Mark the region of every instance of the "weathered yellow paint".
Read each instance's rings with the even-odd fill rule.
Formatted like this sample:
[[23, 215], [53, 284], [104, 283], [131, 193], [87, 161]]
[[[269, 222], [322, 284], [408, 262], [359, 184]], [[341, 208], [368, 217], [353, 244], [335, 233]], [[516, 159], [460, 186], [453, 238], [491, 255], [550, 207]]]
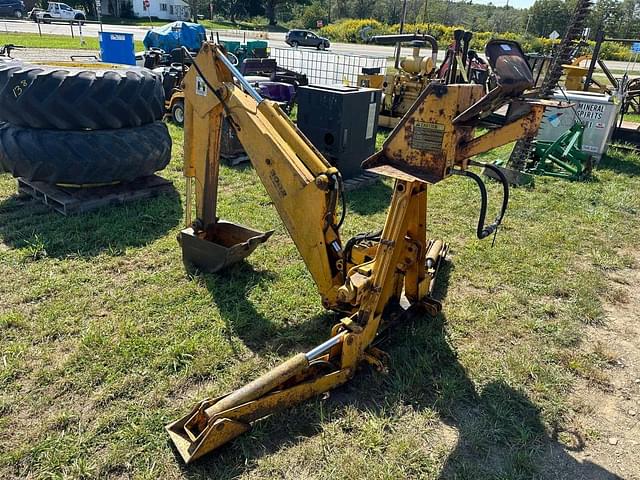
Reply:
[[514, 141], [525, 136], [534, 136], [541, 122], [545, 106], [541, 104], [531, 104], [529, 113], [518, 119], [499, 128], [491, 130], [484, 134], [466, 142], [460, 145], [456, 153], [456, 163], [463, 164], [470, 158], [474, 156]]
[[[336, 223], [337, 189], [333, 187], [337, 173], [273, 102], [258, 103], [233, 83], [230, 73], [219, 59], [222, 54], [213, 44], [206, 44], [195, 59], [210, 86], [204, 89], [193, 67], [185, 79], [185, 175], [196, 179], [197, 217], [215, 223], [215, 193], [219, 155], [220, 122], [224, 111], [236, 127], [239, 138], [313, 278], [327, 308], [345, 312], [348, 316], [332, 327], [332, 341], [313, 354], [299, 354], [241, 388], [225, 396], [200, 402], [189, 414], [165, 427], [187, 464], [248, 430], [252, 422], [347, 382], [361, 363], [366, 362], [382, 370], [385, 354], [372, 346], [381, 325], [383, 312], [390, 305], [398, 303], [403, 294], [411, 305], [426, 304], [434, 314], [441, 304], [429, 297], [434, 284], [438, 263], [446, 254], [448, 246], [441, 241], [428, 242], [426, 226], [428, 184], [447, 178], [452, 167], [466, 168], [469, 156], [529, 133], [539, 125], [543, 107], [533, 107], [530, 114], [498, 131], [473, 139], [473, 124], [458, 125], [453, 123], [454, 118], [478, 101], [482, 94], [482, 87], [471, 85], [448, 85], [444, 88], [428, 87], [385, 143], [383, 150], [367, 161], [382, 173], [396, 178], [390, 206], [380, 238], [355, 246], [351, 260], [342, 268], [342, 245]], [[213, 96], [211, 86], [219, 93]]]
[[448, 177], [453, 167], [467, 169], [469, 159], [474, 156], [523, 137], [533, 135], [539, 126], [545, 106], [543, 102], [522, 104], [525, 112], [521, 117], [478, 137], [474, 135], [475, 127], [473, 123], [453, 123], [456, 117], [476, 104], [480, 104], [484, 92], [482, 86], [473, 84], [447, 85], [434, 83], [428, 86], [386, 140], [382, 149], [364, 162], [363, 167], [378, 174], [390, 176], [400, 180], [436, 183]]
[[449, 85], [431, 84], [422, 93], [385, 142], [381, 151], [366, 161], [364, 167], [378, 173], [409, 181], [416, 180], [435, 183], [447, 177], [449, 169], [456, 164], [457, 147], [473, 138], [473, 127], [453, 125], [452, 119], [472, 105], [483, 96], [483, 87], [479, 85]]
[[[206, 44], [195, 60], [206, 77], [206, 83], [194, 69], [190, 69], [184, 80], [185, 104], [185, 141], [184, 172], [186, 176], [195, 178], [196, 217], [203, 221], [205, 226], [215, 221], [215, 187], [207, 188], [207, 179], [212, 179], [219, 163], [220, 124], [223, 112], [227, 114], [234, 125], [239, 139], [250, 158], [255, 170], [274, 202], [278, 212], [301, 254], [318, 287], [324, 303], [337, 309], [336, 293], [343, 280], [341, 273], [335, 266], [338, 256], [331, 244], [340, 245], [340, 240], [335, 227], [335, 208], [338, 201], [338, 190], [328, 188], [338, 173], [297, 129], [274, 102], [264, 101], [259, 105], [232, 82], [231, 76], [215, 58], [216, 51], [213, 46]], [[224, 100], [225, 109], [217, 97], [207, 83], [217, 90]]]

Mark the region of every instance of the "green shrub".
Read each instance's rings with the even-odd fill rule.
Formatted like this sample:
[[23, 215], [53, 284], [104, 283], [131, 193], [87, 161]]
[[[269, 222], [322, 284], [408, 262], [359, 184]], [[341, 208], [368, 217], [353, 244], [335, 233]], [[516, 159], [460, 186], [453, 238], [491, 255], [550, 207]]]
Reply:
[[295, 20], [292, 20], [298, 28], [314, 29], [317, 27], [317, 21], [322, 20], [326, 25], [328, 18], [328, 12], [325, 6], [320, 1], [316, 0], [310, 4], [305, 6], [299, 5], [295, 7], [297, 15], [294, 15]]
[[[600, 57], [604, 59], [611, 60], [628, 61], [631, 56], [630, 47], [622, 44], [610, 42], [604, 42], [601, 47], [600, 53]], [[591, 47], [593, 47], [595, 43], [593, 42], [589, 42]]]
[[[400, 28], [399, 24], [388, 25], [373, 19], [343, 19], [321, 28], [320, 33], [335, 42], [364, 43], [362, 32], [366, 29], [368, 35], [381, 35], [398, 33]], [[520, 34], [509, 32], [498, 34], [491, 32], [474, 32], [471, 43], [470, 48], [481, 52], [488, 41], [493, 38], [499, 38], [519, 41], [525, 52], [548, 53], [552, 51], [553, 41], [547, 38], [530, 36], [524, 37]], [[464, 28], [459, 26], [449, 26], [433, 23], [417, 23], [415, 24], [405, 24], [404, 33], [412, 33], [417, 32], [430, 34], [436, 38], [440, 49], [446, 48], [453, 40], [453, 31]], [[630, 55], [629, 48], [619, 44], [608, 42], [602, 45], [601, 58], [605, 60], [628, 60]], [[589, 41], [590, 46], [593, 47], [594, 43]]]
[[367, 28], [369, 35], [382, 35], [392, 33], [390, 27], [376, 20], [370, 19], [362, 19], [358, 20], [352, 19], [345, 19], [323, 27], [320, 31], [321, 35], [335, 41], [341, 42], [364, 43], [360, 33]]

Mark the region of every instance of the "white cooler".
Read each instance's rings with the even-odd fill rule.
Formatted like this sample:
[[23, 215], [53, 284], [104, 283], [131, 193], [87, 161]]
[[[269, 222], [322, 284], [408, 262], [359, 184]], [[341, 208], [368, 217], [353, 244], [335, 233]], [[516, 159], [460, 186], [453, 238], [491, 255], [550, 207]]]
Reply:
[[621, 102], [615, 97], [611, 95], [598, 93], [573, 91], [565, 91], [566, 97], [558, 90], [554, 95], [555, 99], [562, 101], [569, 100], [575, 106], [562, 109], [547, 107], [537, 135], [537, 140], [548, 142], [554, 142], [576, 122], [576, 111], [578, 116], [586, 125], [583, 136], [583, 151], [592, 155], [596, 163], [606, 151], [615, 125]]

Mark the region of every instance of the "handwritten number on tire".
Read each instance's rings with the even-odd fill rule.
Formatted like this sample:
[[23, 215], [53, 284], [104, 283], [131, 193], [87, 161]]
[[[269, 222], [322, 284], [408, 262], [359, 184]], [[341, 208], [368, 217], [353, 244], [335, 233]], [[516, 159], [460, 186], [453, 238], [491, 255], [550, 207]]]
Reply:
[[13, 93], [15, 98], [18, 98], [23, 92], [23, 87], [26, 87], [29, 83], [25, 80], [21, 80], [13, 89]]

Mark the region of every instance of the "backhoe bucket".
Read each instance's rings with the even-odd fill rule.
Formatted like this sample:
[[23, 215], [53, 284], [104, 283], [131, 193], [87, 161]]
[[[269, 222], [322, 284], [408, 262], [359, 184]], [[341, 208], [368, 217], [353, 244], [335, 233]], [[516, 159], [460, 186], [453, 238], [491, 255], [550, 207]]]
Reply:
[[246, 258], [255, 250], [257, 246], [263, 243], [272, 235], [273, 231], [261, 232], [233, 223], [224, 221], [219, 221], [209, 225], [203, 232], [195, 232], [193, 228], [186, 228], [181, 231], [178, 239], [182, 249], [183, 261], [188, 270], [194, 268], [207, 273], [214, 273]]
[[197, 437], [193, 437], [187, 433], [186, 426], [195, 419], [204, 416], [204, 410], [220, 399], [207, 399], [198, 404], [185, 416], [176, 421], [169, 424], [165, 427], [172, 441], [185, 463], [189, 464], [195, 460], [235, 438], [251, 428], [249, 424], [244, 423], [225, 418], [221, 418], [207, 425], [204, 429]]
[[[269, 403], [268, 393], [278, 390], [281, 394], [285, 382], [304, 372], [309, 366], [309, 358], [313, 356], [313, 351], [308, 354], [300, 353], [277, 366], [256, 379], [231, 393], [217, 398], [204, 400], [195, 406], [187, 415], [165, 427], [185, 463], [189, 463], [233, 439], [251, 428], [250, 422], [273, 412], [280, 406], [284, 406], [290, 402], [295, 403], [298, 396], [293, 394], [282, 399]], [[244, 415], [237, 410], [243, 406], [258, 405], [262, 401], [270, 404], [253, 409], [247, 408]], [[327, 345], [335, 345], [333, 339], [317, 348], [323, 354]], [[308, 393], [300, 397], [304, 399], [310, 397]], [[316, 392], [312, 389], [308, 389], [312, 396]], [[344, 335], [339, 335], [336, 339], [341, 340]]]

